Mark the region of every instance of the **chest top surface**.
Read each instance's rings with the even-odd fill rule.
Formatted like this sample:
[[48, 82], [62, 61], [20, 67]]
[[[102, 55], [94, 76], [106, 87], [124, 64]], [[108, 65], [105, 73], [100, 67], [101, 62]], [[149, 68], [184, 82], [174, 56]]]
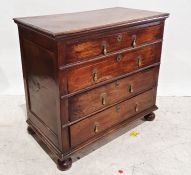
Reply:
[[44, 33], [48, 35], [54, 36], [58, 36], [70, 34], [78, 32], [95, 30], [101, 28], [105, 28], [113, 26], [119, 26], [125, 24], [137, 24], [141, 22], [158, 19], [164, 18], [168, 17], [168, 13], [155, 12], [142, 10], [133, 9], [118, 7], [114, 7], [116, 8], [112, 8], [97, 10], [83, 12], [71, 13], [51, 15], [42, 16], [28, 17], [18, 18], [14, 18], [15, 22], [21, 25], [27, 26], [34, 29]]

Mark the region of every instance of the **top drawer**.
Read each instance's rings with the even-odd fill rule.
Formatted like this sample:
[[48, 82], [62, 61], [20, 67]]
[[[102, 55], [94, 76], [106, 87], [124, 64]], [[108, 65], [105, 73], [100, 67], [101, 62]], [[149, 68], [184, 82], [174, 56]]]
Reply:
[[112, 52], [122, 49], [139, 46], [140, 45], [162, 39], [163, 35], [163, 23], [160, 24], [156, 25], [147, 27], [143, 26], [137, 26], [130, 29], [124, 32], [114, 34], [100, 37], [100, 38], [91, 39], [73, 40], [67, 42], [66, 45], [66, 59], [65, 64], [67, 64], [84, 60], [89, 59], [93, 57], [104, 55], [108, 55], [106, 54]]

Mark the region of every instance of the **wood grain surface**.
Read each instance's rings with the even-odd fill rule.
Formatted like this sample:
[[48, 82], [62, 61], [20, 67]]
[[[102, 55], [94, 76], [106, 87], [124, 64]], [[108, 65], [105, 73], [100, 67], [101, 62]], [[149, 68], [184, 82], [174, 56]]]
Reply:
[[[67, 71], [68, 81], [68, 93], [78, 90], [92, 85], [121, 75], [141, 68], [160, 61], [161, 51], [161, 43], [159, 43], [149, 46], [130, 52], [128, 52], [113, 56], [103, 60], [97, 61], [80, 66], [77, 66], [72, 68]], [[95, 82], [93, 78], [94, 76], [94, 71], [96, 71], [97, 77], [96, 81]], [[139, 67], [138, 62], [137, 62], [140, 57], [141, 61], [141, 65]], [[117, 62], [117, 56], [121, 56], [121, 60]]]
[[[146, 43], [152, 42], [163, 38], [163, 23], [158, 24], [160, 25], [156, 25], [148, 27], [136, 27], [136, 29], [132, 30], [128, 30], [124, 32], [114, 34], [107, 36], [104, 35], [99, 38], [95, 38], [90, 40], [85, 39], [84, 41], [78, 40], [70, 41], [68, 45], [66, 42], [66, 51], [65, 49], [67, 61], [64, 64], [80, 61], [94, 57], [100, 55], [104, 55], [103, 50], [103, 44], [107, 45], [106, 46], [106, 55], [109, 53], [119, 50], [123, 49], [128, 48], [136, 47]], [[137, 37], [135, 39], [135, 46], [131, 45], [133, 44], [133, 37]]]
[[70, 120], [73, 121], [79, 119], [84, 116], [88, 115], [95, 111], [106, 107], [121, 100], [132, 97], [138, 93], [144, 92], [144, 91], [149, 89], [156, 85], [158, 75], [159, 67], [156, 67], [140, 72], [129, 77], [124, 78], [105, 85], [81, 94], [79, 94], [70, 98], [69, 99], [69, 106]]
[[[107, 129], [116, 124], [121, 122], [126, 119], [150, 107], [154, 106], [155, 102], [156, 89], [153, 89], [148, 91], [129, 100], [122, 102], [117, 105], [97, 114], [71, 126], [70, 128], [71, 136], [71, 143], [72, 147], [76, 146], [86, 140]], [[95, 132], [95, 128], [97, 124], [97, 132]]]
[[166, 18], [168, 15], [168, 13], [153, 12], [149, 11], [132, 9], [118, 7], [116, 8], [111, 8], [91, 11], [74, 13], [70, 13], [54, 15], [38, 16], [34, 17], [16, 18], [14, 19], [16, 23], [28, 26], [31, 28], [38, 30], [42, 32], [53, 36], [64, 35], [72, 33], [76, 33], [81, 31], [93, 29], [115, 25], [121, 24], [126, 23], [124, 24], [131, 23], [135, 23], [137, 22], [155, 19]]

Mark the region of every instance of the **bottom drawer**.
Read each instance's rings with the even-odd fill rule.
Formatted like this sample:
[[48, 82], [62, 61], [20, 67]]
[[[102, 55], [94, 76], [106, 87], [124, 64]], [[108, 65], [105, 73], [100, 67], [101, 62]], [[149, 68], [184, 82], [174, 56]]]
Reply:
[[73, 147], [78, 145], [82, 143], [88, 139], [100, 133], [118, 123], [149, 108], [155, 105], [155, 103], [156, 89], [154, 88], [141, 94], [137, 96], [125, 101], [118, 104], [92, 116], [82, 121], [75, 124], [70, 127], [71, 139], [71, 146]]

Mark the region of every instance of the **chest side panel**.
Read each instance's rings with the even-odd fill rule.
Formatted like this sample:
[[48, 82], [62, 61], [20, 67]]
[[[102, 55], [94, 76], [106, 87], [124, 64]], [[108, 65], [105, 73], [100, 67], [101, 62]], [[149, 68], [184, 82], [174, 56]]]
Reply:
[[28, 112], [28, 122], [32, 124], [38, 131], [40, 133], [56, 147], [59, 147], [58, 138], [59, 133], [58, 132], [58, 127], [57, 125], [59, 113], [58, 107], [59, 105], [58, 97], [57, 74], [57, 62], [56, 43], [52, 40], [43, 36], [39, 35], [36, 33], [23, 28], [19, 28], [20, 40], [22, 52], [23, 68], [25, 70], [24, 79], [26, 81], [25, 88], [28, 104], [27, 108]]

